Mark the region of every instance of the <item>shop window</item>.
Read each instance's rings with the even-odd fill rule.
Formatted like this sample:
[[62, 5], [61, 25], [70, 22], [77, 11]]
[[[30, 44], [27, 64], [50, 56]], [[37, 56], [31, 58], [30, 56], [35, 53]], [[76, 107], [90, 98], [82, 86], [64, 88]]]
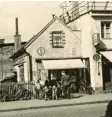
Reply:
[[101, 22], [101, 38], [111, 38], [111, 22]]
[[43, 63], [42, 62], [38, 62], [37, 64], [38, 68], [37, 75], [38, 73], [38, 79], [43, 80], [47, 79], [48, 77], [48, 70], [44, 68]]
[[52, 34], [52, 44], [53, 48], [63, 48], [65, 43], [65, 38], [64, 40], [65, 35], [64, 37], [65, 33], [64, 35], [63, 31], [54, 31], [50, 34]]
[[24, 82], [24, 65], [20, 65], [22, 66], [19, 66], [20, 72], [20, 82]]

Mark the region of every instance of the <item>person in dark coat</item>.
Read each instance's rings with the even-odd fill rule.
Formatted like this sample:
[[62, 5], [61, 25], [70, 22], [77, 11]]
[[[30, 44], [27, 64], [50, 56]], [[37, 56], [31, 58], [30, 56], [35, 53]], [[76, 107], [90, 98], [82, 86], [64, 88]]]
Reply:
[[55, 86], [57, 87], [57, 82], [55, 78], [54, 77], [51, 79], [51, 83], [50, 83], [52, 87]]
[[50, 97], [48, 96], [49, 94], [50, 85], [48, 80], [45, 80], [44, 89], [45, 96], [45, 100], [46, 100]]
[[44, 84], [48, 89], [49, 87], [49, 81], [47, 80], [45, 80], [45, 84]]
[[108, 103], [105, 115], [105, 117], [112, 117], [112, 100]]
[[69, 75], [66, 74], [65, 71], [62, 71], [61, 83], [63, 90], [64, 98], [66, 98], [70, 99], [70, 95], [69, 82]]

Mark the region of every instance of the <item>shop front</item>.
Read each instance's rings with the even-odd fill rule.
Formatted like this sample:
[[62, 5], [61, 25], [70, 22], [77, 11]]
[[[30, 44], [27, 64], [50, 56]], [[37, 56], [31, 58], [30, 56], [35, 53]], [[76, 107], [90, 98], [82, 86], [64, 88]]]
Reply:
[[[90, 73], [88, 72], [87, 74], [87, 69], [88, 69], [85, 63], [86, 63], [85, 60], [86, 59], [81, 59], [81, 58], [79, 59], [70, 59], [54, 60], [37, 60], [38, 72], [37, 70], [38, 78], [41, 80], [46, 80], [46, 78], [49, 82], [54, 78], [55, 78], [57, 82], [61, 84], [62, 71], [65, 71], [67, 75], [69, 75], [70, 80], [70, 84], [71, 84], [73, 88], [72, 92], [79, 92], [80, 85], [80, 81], [83, 80], [85, 82], [91, 83], [90, 82], [90, 77], [88, 73]], [[88, 74], [88, 77], [87, 75]]]
[[[41, 82], [45, 81], [46, 79], [50, 81], [53, 77], [59, 82], [61, 81], [61, 76], [62, 76], [61, 72], [64, 71], [70, 76], [71, 82], [75, 85], [76, 89], [76, 92], [78, 92], [79, 88], [79, 83], [82, 78], [85, 82], [91, 82], [90, 77], [90, 67], [89, 58], [83, 58], [82, 53], [81, 42], [80, 35], [75, 35], [75, 33], [68, 27], [56, 17], [55, 17], [38, 33], [27, 42], [21, 49], [22, 51], [23, 49], [26, 50], [22, 53], [24, 54], [24, 52], [26, 53], [27, 57], [26, 61], [24, 63], [24, 69], [23, 71], [23, 66], [16, 66], [18, 70], [19, 78], [20, 76], [23, 77], [24, 75], [24, 81], [32, 81], [36, 82], [39, 80], [41, 80]], [[19, 60], [24, 58], [24, 56], [20, 55], [18, 50], [18, 52], [14, 54], [17, 54], [18, 56], [14, 58], [15, 62], [15, 63]]]

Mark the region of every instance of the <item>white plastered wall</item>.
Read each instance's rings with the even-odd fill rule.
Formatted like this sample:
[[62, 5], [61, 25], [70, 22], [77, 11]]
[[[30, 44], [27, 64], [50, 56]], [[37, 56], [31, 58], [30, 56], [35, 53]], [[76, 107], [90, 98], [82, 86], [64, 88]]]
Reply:
[[91, 17], [90, 14], [87, 14], [85, 15], [80, 18], [81, 22], [81, 30], [82, 46], [82, 51], [83, 57], [89, 57], [90, 61], [90, 73], [91, 85], [94, 89], [98, 88], [102, 88], [103, 90], [102, 86], [103, 88], [102, 77], [102, 67], [101, 63], [99, 66], [100, 76], [98, 73], [98, 64], [95, 60], [94, 62], [93, 55], [96, 54], [96, 50], [94, 46], [93, 47], [93, 42], [92, 38], [93, 30], [92, 32], [93, 27], [92, 26], [96, 24], [91, 24], [95, 22], [93, 22]]

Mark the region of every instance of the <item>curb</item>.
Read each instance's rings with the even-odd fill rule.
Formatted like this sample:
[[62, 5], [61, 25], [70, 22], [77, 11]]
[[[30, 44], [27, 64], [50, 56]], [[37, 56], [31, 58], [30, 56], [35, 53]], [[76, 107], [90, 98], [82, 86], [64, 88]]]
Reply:
[[99, 101], [89, 102], [75, 103], [69, 104], [55, 105], [41, 106], [30, 107], [22, 108], [8, 109], [0, 110], [0, 112], [4, 112], [15, 111], [27, 110], [32, 109], [42, 109], [47, 108], [58, 107], [71, 106], [83, 105], [92, 104], [96, 104], [100, 103], [99, 104], [103, 103], [107, 103], [112, 100], [105, 100], [103, 101]]

